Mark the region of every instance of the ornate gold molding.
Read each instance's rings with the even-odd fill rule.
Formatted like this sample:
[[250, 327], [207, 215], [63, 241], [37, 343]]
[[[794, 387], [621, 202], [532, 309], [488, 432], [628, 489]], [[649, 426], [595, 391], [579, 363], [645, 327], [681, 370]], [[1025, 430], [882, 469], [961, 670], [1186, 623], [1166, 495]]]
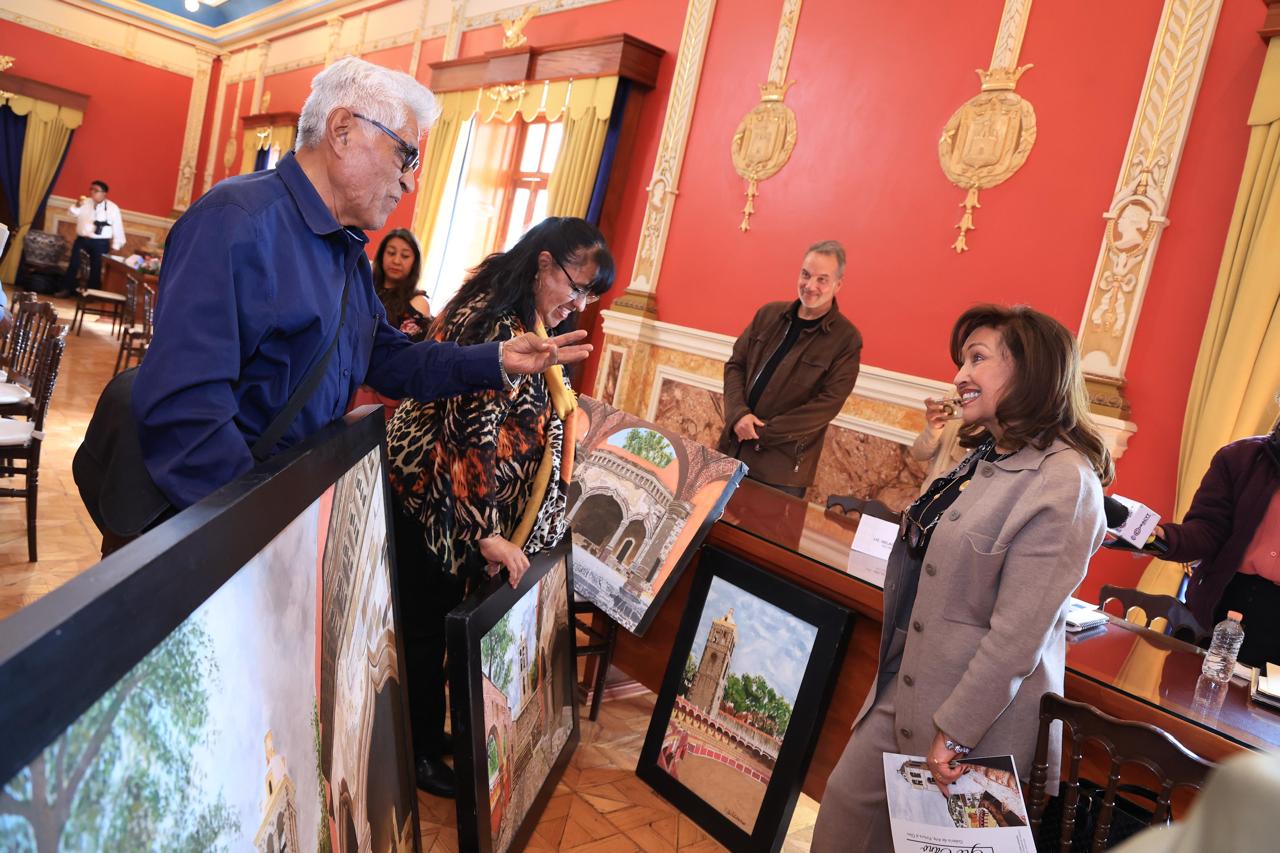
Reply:
[[221, 130], [226, 97], [227, 83], [227, 73], [229, 69], [230, 53], [223, 52], [216, 55], [220, 62], [220, 70], [215, 99], [214, 113], [208, 137], [205, 169], [201, 181], [201, 193], [207, 192], [212, 185], [216, 161], [216, 146]]
[[966, 233], [974, 228], [973, 211], [980, 206], [979, 191], [997, 186], [1013, 175], [1025, 162], [1036, 139], [1036, 116], [1031, 104], [1013, 91], [1019, 78], [1031, 65], [1017, 66], [1032, 0], [1006, 0], [989, 68], [977, 71], [981, 81], [981, 92], [962, 105], [950, 118], [938, 143], [940, 165], [950, 181], [967, 192], [963, 214], [956, 226], [960, 233], [951, 246], [957, 254], [968, 250]]
[[413, 33], [411, 56], [408, 69], [408, 73], [416, 79], [418, 75], [421, 55], [421, 50], [428, 19], [428, 12], [430, 4], [429, 0], [420, 0], [420, 12], [418, 24]]
[[214, 54], [196, 49], [196, 62], [197, 70], [192, 82], [183, 146], [173, 207], [175, 216], [189, 208], [193, 189], [200, 138], [209, 89], [210, 74]]
[[459, 57], [461, 36], [465, 26], [466, 0], [452, 0], [452, 6], [443, 49], [442, 59], [448, 61]]
[[795, 114], [783, 101], [788, 90], [796, 82], [786, 80], [799, 17], [803, 0], [784, 0], [767, 81], [760, 86], [761, 99], [743, 119], [736, 130], [731, 145], [732, 160], [739, 175], [748, 182], [742, 220], [738, 229], [744, 232], [750, 230], [750, 218], [754, 214], [759, 182], [774, 176], [788, 161], [796, 145], [797, 127]]
[[1124, 374], [1160, 237], [1167, 223], [1168, 204], [1223, 0], [1167, 0], [1161, 17], [1134, 122], [1111, 205], [1106, 212], [1103, 238], [1079, 333], [1082, 364], [1094, 387], [1112, 389], [1123, 405]]
[[523, 29], [539, 11], [539, 7], [536, 3], [525, 8], [520, 15], [509, 19], [500, 19], [504, 34], [503, 48], [508, 49], [518, 47], [527, 43], [527, 38], [523, 33]]
[[255, 46], [257, 53], [256, 73], [250, 108], [250, 114], [256, 114], [262, 111], [261, 102], [268, 59], [271, 43], [268, 39], [258, 42]]
[[337, 60], [344, 20], [341, 16], [336, 15], [326, 18], [326, 50], [323, 64], [327, 67]]
[[612, 305], [615, 309], [656, 317], [654, 299], [684, 156], [692, 113], [699, 83], [716, 0], [690, 0], [687, 11], [653, 173], [647, 189], [648, 196], [635, 263], [629, 287]]

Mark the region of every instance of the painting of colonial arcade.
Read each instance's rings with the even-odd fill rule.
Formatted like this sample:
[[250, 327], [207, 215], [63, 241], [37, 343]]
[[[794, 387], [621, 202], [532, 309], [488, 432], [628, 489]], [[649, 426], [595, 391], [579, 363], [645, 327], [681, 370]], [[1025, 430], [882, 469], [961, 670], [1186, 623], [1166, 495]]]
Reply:
[[711, 582], [657, 760], [662, 769], [748, 834], [752, 833], [784, 739], [818, 631], [816, 627], [718, 577]]
[[568, 497], [567, 515], [573, 532], [575, 592], [596, 604], [619, 625], [641, 635], [689, 559], [723, 509], [744, 474], [745, 465], [654, 424], [583, 395], [577, 415], [575, 465]]

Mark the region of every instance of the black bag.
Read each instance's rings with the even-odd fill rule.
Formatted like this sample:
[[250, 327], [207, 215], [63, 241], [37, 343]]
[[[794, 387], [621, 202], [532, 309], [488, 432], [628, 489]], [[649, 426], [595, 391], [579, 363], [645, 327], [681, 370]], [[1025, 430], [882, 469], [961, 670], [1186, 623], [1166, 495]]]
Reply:
[[[138, 368], [133, 367], [113, 377], [103, 390], [87, 428], [84, 440], [74, 456], [72, 466], [73, 477], [85, 506], [100, 532], [127, 539], [137, 536], [176, 513], [176, 509], [155, 484], [145, 465], [136, 423], [132, 410], [132, 391]], [[255, 462], [261, 462], [269, 456], [323, 378], [345, 322], [346, 300], [351, 278], [349, 274], [342, 295], [340, 320], [328, 347], [251, 449]]]

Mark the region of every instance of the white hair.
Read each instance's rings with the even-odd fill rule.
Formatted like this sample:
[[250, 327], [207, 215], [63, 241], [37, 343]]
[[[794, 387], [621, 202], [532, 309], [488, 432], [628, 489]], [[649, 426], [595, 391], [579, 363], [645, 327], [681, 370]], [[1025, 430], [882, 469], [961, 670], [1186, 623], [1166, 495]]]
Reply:
[[396, 130], [405, 123], [410, 113], [416, 118], [420, 134], [425, 133], [439, 116], [440, 109], [432, 92], [408, 74], [376, 65], [348, 55], [322, 71], [312, 80], [311, 91], [301, 110], [295, 148], [318, 146], [324, 137], [326, 121], [333, 110], [345, 107]]

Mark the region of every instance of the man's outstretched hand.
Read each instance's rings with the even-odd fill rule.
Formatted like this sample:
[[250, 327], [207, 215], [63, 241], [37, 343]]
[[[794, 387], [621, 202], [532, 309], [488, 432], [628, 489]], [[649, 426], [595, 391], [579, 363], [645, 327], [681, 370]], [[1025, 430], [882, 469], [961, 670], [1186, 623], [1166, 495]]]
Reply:
[[503, 367], [508, 374], [533, 374], [540, 373], [553, 364], [571, 364], [585, 360], [593, 350], [590, 344], [581, 343], [588, 335], [587, 330], [578, 330], [544, 340], [531, 331], [508, 340], [503, 348]]

